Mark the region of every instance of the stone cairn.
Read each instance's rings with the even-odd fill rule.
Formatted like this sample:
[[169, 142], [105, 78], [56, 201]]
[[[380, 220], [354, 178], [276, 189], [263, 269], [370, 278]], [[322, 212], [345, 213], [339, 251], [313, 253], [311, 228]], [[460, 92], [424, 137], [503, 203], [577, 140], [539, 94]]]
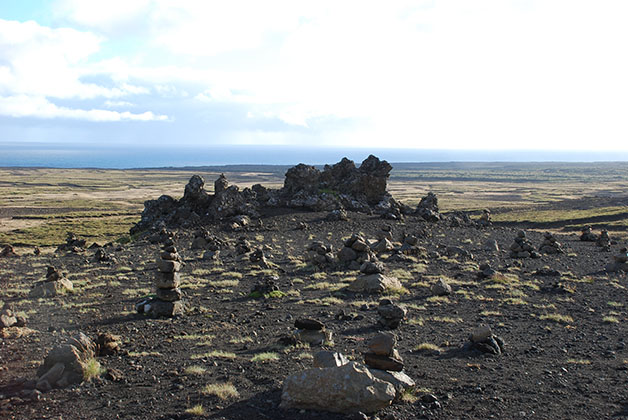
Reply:
[[[8, 307], [3, 307], [0, 313], [0, 329], [7, 328], [15, 326], [18, 327], [22, 327], [26, 325], [26, 319], [23, 315], [16, 314]], [[4, 304], [0, 301], [0, 308]]]
[[493, 276], [498, 273], [495, 269], [491, 267], [490, 263], [487, 261], [482, 263], [481, 263], [479, 267], [478, 277], [481, 279], [491, 278]]
[[68, 252], [80, 253], [85, 251], [86, 242], [84, 239], [80, 239], [72, 232], [67, 232], [66, 243], [59, 246], [56, 251], [61, 252], [65, 251]]
[[37, 283], [29, 293], [29, 297], [37, 298], [57, 296], [58, 295], [73, 291], [73, 286], [72, 282], [64, 277], [62, 273], [52, 266], [48, 266], [45, 280]]
[[469, 339], [470, 341], [467, 346], [471, 349], [478, 350], [484, 353], [498, 355], [503, 353], [504, 351], [505, 344], [502, 338], [494, 334], [489, 326], [483, 325], [475, 329], [470, 335]]
[[396, 337], [390, 333], [378, 333], [368, 344], [369, 351], [364, 354], [365, 363], [368, 367], [388, 371], [402, 371], [404, 367], [403, 360], [395, 348], [397, 341]]
[[36, 382], [35, 388], [40, 391], [45, 392], [55, 388], [63, 388], [71, 384], [82, 382], [86, 376], [87, 362], [95, 357], [95, 345], [93, 341], [83, 333], [79, 333], [78, 335], [69, 339], [65, 344], [55, 347], [49, 352], [37, 373], [38, 378]]
[[556, 254], [563, 253], [562, 245], [558, 242], [553, 234], [547, 231], [544, 235], [544, 239], [540, 247], [539, 246], [539, 251], [546, 254]]
[[611, 240], [607, 230], [602, 230], [596, 242], [596, 245], [601, 248], [605, 251], [610, 251], [611, 245]]
[[606, 271], [611, 272], [615, 272], [619, 271], [628, 272], [628, 248], [624, 247], [619, 251], [618, 255], [612, 257], [612, 262], [606, 266]]
[[1, 251], [0, 249], [0, 256], [1, 258], [8, 257], [17, 257], [18, 255], [14, 250], [12, 246], [8, 244], [4, 246], [3, 246]]
[[589, 226], [585, 226], [587, 227], [584, 227], [581, 233], [580, 238], [581, 241], [594, 242], [597, 240], [597, 236], [592, 232], [592, 228]]
[[478, 220], [478, 224], [481, 226], [492, 226], [491, 213], [489, 209], [484, 209], [482, 210], [482, 214]]
[[396, 304], [391, 300], [386, 298], [379, 301], [379, 305], [377, 311], [379, 316], [378, 323], [387, 329], [395, 329], [406, 319], [407, 311], [404, 307]]
[[345, 241], [344, 246], [338, 253], [337, 255], [339, 262], [347, 266], [347, 268], [354, 270], [359, 270], [362, 264], [366, 261], [374, 261], [378, 259], [371, 250], [367, 241], [361, 234], [355, 234]]
[[332, 332], [326, 329], [324, 324], [318, 320], [307, 318], [300, 318], [295, 321], [294, 325], [296, 329], [294, 333], [294, 337], [297, 342], [310, 344], [311, 345], [322, 345], [331, 342], [332, 338]]
[[389, 252], [394, 250], [393, 239], [393, 234], [392, 227], [386, 224], [377, 234], [377, 242], [370, 248], [377, 253], [382, 253]]
[[175, 246], [172, 237], [164, 242], [163, 251], [157, 261], [158, 272], [155, 279], [156, 293], [156, 297], [141, 300], [136, 306], [137, 312], [159, 317], [172, 317], [183, 314], [184, 310], [183, 293], [179, 287], [181, 282], [179, 272], [182, 265], [182, 260]]
[[535, 250], [531, 242], [526, 237], [526, 231], [520, 230], [517, 235], [513, 243], [510, 248], [510, 258], [539, 258], [540, 254]]
[[306, 257], [308, 262], [315, 266], [320, 267], [324, 267], [328, 266], [333, 265], [338, 261], [337, 257], [333, 254], [333, 247], [330, 245], [326, 245], [320, 241], [316, 241], [311, 243], [307, 249], [307, 253]]
[[360, 267], [360, 271], [362, 274], [347, 287], [348, 291], [360, 293], [382, 293], [390, 288], [400, 289], [402, 286], [397, 278], [384, 275], [385, 268], [383, 263], [379, 261], [365, 261]]

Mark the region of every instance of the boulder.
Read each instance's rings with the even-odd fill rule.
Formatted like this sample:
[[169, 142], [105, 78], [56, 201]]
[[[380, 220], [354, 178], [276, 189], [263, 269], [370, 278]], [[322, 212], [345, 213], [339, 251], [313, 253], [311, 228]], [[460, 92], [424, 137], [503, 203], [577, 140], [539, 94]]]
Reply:
[[431, 286], [431, 291], [434, 296], [444, 296], [449, 295], [452, 293], [452, 289], [450, 285], [442, 278], [441, 277], [438, 281]]
[[377, 274], [365, 275], [360, 276], [348, 286], [348, 290], [353, 292], [376, 293], [382, 293], [390, 288], [394, 288], [398, 289], [403, 287], [397, 278], [386, 276], [378, 272]]
[[389, 333], [379, 333], [371, 339], [368, 343], [368, 347], [371, 352], [377, 355], [389, 356], [393, 354], [393, 351], [397, 343], [397, 339], [393, 334]]
[[415, 386], [416, 384], [414, 380], [408, 376], [405, 372], [401, 371], [389, 371], [371, 368], [368, 369], [374, 377], [381, 380], [389, 383], [393, 385], [396, 391], [395, 401], [400, 400], [406, 390]]
[[291, 408], [327, 411], [341, 413], [372, 413], [389, 406], [396, 396], [395, 388], [391, 383], [380, 380], [374, 377], [366, 366], [355, 362], [351, 362], [340, 367], [320, 368], [314, 368], [299, 372], [289, 376], [284, 380], [282, 391], [280, 408]]

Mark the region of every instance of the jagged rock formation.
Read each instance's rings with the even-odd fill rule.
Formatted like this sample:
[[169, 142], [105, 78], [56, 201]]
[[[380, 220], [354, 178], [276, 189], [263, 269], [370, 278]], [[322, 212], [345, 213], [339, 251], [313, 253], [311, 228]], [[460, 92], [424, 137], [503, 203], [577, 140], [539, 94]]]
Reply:
[[[346, 215], [346, 211], [375, 212], [383, 215], [390, 214], [397, 215], [413, 213], [413, 209], [398, 202], [387, 192], [387, 181], [392, 168], [390, 164], [371, 155], [357, 167], [354, 162], [346, 158], [333, 165], [326, 165], [322, 171], [313, 166], [301, 164], [289, 169], [286, 173], [283, 188], [276, 190], [268, 189], [259, 184], [241, 190], [235, 185], [230, 186], [223, 173], [215, 182], [213, 194], [205, 190], [205, 181], [198, 175], [192, 176], [185, 188], [183, 197], [178, 200], [164, 194], [156, 200], [146, 201], [141, 220], [131, 230], [132, 235], [148, 229], [155, 229], [164, 227], [190, 227], [206, 222], [220, 221], [237, 216], [259, 217], [261, 208], [276, 207], [299, 208], [314, 211], [335, 211], [341, 216]], [[415, 213], [430, 221], [440, 220], [436, 196], [430, 193], [422, 201]]]

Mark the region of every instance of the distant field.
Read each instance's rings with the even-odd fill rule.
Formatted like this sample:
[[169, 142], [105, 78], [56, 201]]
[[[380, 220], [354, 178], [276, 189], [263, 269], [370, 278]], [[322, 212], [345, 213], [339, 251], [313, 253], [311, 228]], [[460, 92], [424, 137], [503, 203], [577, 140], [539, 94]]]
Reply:
[[[276, 189], [282, 185], [286, 166], [240, 166], [197, 168], [131, 170], [0, 168], [0, 243], [27, 245], [52, 246], [63, 242], [67, 230], [93, 241], [103, 242], [123, 239], [133, 224], [138, 220], [145, 200], [167, 194], [179, 198], [188, 179], [195, 173], [203, 176], [210, 191], [217, 176], [223, 171], [231, 183], [244, 187], [259, 183]], [[399, 163], [394, 165], [388, 188], [394, 197], [413, 206], [430, 190], [437, 194], [442, 211], [491, 209], [497, 222], [530, 222], [559, 227], [576, 228], [584, 224], [592, 224], [616, 230], [627, 230], [626, 208], [628, 193], [628, 163], [569, 164], [565, 163], [427, 163], [421, 164]]]

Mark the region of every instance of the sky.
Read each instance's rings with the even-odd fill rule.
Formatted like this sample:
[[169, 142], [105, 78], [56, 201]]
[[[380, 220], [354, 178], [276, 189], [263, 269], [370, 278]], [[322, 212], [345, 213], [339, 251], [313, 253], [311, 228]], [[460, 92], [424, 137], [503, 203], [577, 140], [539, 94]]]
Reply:
[[214, 144], [498, 150], [628, 150], [628, 24], [628, 2], [621, 0], [418, 0], [414, 1], [184, 0], [3, 0], [0, 4], [0, 142], [61, 142], [85, 145], [210, 145]]

